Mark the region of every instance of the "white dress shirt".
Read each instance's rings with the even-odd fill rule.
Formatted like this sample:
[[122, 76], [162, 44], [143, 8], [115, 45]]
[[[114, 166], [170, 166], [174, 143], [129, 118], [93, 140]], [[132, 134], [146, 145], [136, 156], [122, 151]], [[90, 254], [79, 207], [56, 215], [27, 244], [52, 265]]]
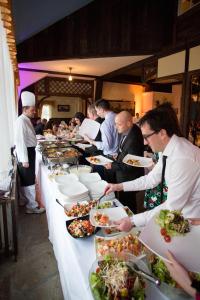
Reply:
[[[132, 218], [133, 223], [137, 226], [144, 226], [156, 213], [162, 209], [177, 210], [181, 210], [185, 218], [200, 218], [200, 149], [192, 144], [184, 138], [173, 135], [162, 154], [167, 156], [165, 175], [165, 180], [168, 187], [168, 192], [167, 199], [164, 203], [149, 211], [135, 215]], [[162, 166], [162, 155], [157, 164], [149, 174], [141, 177], [133, 181], [125, 182], [123, 184], [124, 191], [136, 191], [150, 189], [157, 186], [161, 182]]]
[[30, 119], [28, 117], [23, 114], [21, 114], [18, 118], [15, 125], [15, 142], [17, 157], [19, 162], [29, 162], [28, 159], [27, 147], [35, 147], [37, 144], [36, 136], [35, 131]]
[[102, 141], [96, 141], [95, 144], [98, 150], [102, 150], [104, 155], [113, 155], [117, 153], [118, 151], [119, 139], [119, 135], [115, 126], [115, 118], [116, 114], [115, 113], [110, 111], [106, 114], [105, 119], [101, 125], [100, 129], [101, 133], [101, 137]]

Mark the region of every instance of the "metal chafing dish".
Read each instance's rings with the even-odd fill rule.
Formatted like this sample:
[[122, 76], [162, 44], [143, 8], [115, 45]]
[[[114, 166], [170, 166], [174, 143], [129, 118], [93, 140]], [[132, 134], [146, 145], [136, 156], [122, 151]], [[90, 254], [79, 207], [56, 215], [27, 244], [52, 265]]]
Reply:
[[78, 158], [80, 154], [77, 150], [72, 147], [57, 147], [53, 148], [47, 149], [44, 150], [42, 155], [44, 164], [46, 165], [49, 164], [62, 164], [64, 163], [77, 164]]

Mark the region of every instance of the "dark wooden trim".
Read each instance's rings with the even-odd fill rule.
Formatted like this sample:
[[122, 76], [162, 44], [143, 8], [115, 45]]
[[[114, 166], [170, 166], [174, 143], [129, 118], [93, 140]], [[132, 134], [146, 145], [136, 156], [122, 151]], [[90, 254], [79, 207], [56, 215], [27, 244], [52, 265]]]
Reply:
[[[71, 74], [68, 72], [63, 72], [43, 70], [35, 69], [23, 68], [19, 68], [19, 70], [24, 71], [34, 72], [41, 73], [46, 73], [56, 75], [64, 75], [68, 76]], [[73, 73], [70, 75], [79, 77], [92, 78], [98, 78], [101, 76], [91, 75], [87, 75], [81, 74]]]
[[97, 82], [96, 83], [95, 98], [94, 96], [95, 100], [101, 99], [99, 98], [102, 98], [102, 95], [103, 81], [99, 79], [95, 81]]
[[186, 138], [188, 135], [188, 125], [189, 115], [190, 101], [189, 96], [190, 98], [190, 77], [188, 73], [189, 61], [189, 48], [186, 49], [185, 66], [185, 72], [183, 76], [182, 94], [181, 101], [180, 123], [181, 128], [184, 135]]

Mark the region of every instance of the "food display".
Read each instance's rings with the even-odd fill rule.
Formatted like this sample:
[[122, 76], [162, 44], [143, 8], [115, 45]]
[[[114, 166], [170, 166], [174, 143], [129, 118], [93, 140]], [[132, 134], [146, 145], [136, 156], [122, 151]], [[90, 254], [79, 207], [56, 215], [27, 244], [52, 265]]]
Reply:
[[107, 226], [111, 225], [111, 222], [108, 215], [101, 213], [97, 212], [94, 214], [94, 218], [96, 222], [99, 226]]
[[130, 233], [118, 235], [114, 237], [105, 238], [105, 237], [96, 236], [95, 239], [96, 253], [97, 257], [100, 257], [105, 255], [109, 253], [113, 253], [117, 254], [121, 253], [125, 251], [135, 255], [136, 256], [143, 254], [144, 247], [143, 246], [138, 239], [137, 233], [130, 232]]
[[92, 226], [89, 220], [84, 218], [80, 219], [75, 219], [71, 222], [70, 223], [66, 222], [67, 226], [67, 229], [71, 236], [75, 238], [81, 238], [90, 236], [95, 233], [96, 228]]
[[98, 203], [96, 207], [98, 209], [110, 208], [113, 207], [113, 202], [111, 201], [105, 201], [101, 203]]
[[100, 163], [100, 159], [99, 159], [95, 157], [90, 157], [88, 158], [91, 163], [96, 163], [94, 164], [99, 163]]
[[141, 165], [139, 160], [132, 159], [128, 159], [127, 162], [129, 164], [135, 166], [140, 166]]
[[161, 227], [160, 232], [166, 242], [171, 242], [171, 238], [174, 236], [179, 236], [184, 235], [190, 231], [189, 222], [187, 219], [185, 219], [180, 211], [172, 210], [174, 211], [166, 210], [161, 210], [159, 214], [156, 217], [156, 223]]
[[79, 155], [80, 155], [78, 151], [75, 149], [71, 147], [56, 147], [54, 148], [47, 148], [42, 152], [43, 154], [43, 160], [45, 164], [52, 163], [72, 163], [76, 163], [77, 160]]
[[96, 268], [90, 274], [89, 280], [92, 293], [95, 300], [107, 300], [105, 299], [114, 300], [124, 300], [122, 299], [130, 300], [134, 299], [137, 300], [141, 300], [145, 299], [145, 284], [144, 280], [137, 275], [132, 269], [128, 261], [122, 258], [114, 258], [109, 255], [103, 258], [105, 259], [99, 261]]
[[152, 254], [149, 259], [150, 264], [152, 272], [161, 282], [164, 282], [169, 285], [174, 287], [178, 287], [177, 283], [172, 278], [167, 268], [162, 259], [161, 259], [157, 256]]
[[70, 209], [66, 209], [65, 207], [65, 214], [69, 217], [81, 217], [88, 214], [91, 209], [91, 208], [96, 206], [97, 201], [93, 200], [90, 201], [81, 203], [77, 203], [73, 205]]

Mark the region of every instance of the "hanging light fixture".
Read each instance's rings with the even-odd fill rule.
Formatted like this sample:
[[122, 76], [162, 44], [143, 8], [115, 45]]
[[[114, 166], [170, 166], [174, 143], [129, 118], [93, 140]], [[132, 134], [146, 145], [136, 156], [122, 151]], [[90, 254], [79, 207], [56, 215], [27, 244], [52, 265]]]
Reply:
[[69, 75], [68, 80], [71, 81], [73, 80], [71, 72], [72, 71], [72, 67], [69, 67]]

